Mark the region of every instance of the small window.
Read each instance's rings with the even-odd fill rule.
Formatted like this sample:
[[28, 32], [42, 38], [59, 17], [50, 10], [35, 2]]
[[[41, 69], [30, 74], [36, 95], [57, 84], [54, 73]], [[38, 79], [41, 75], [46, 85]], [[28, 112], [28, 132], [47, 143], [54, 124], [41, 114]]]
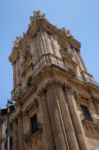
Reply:
[[31, 132], [34, 133], [38, 130], [37, 115], [35, 114], [31, 119]]
[[81, 105], [81, 107], [85, 117], [85, 119], [92, 121], [92, 117], [90, 112], [88, 108], [89, 107], [87, 107], [83, 105]]

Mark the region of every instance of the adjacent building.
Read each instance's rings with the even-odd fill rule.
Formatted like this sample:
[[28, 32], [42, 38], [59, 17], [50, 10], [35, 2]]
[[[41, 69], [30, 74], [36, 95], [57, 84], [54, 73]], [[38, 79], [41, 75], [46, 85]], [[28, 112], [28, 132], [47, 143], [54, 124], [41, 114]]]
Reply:
[[12, 64], [13, 68], [13, 83], [12, 100], [16, 101], [16, 111], [10, 115], [10, 146], [11, 150], [99, 150], [99, 85], [93, 80], [93, 76], [89, 74], [80, 53], [81, 43], [75, 39], [68, 30], [64, 29], [59, 29], [55, 26], [50, 23], [40, 11], [36, 11], [31, 18], [31, 22], [27, 31], [22, 37], [17, 37], [11, 54], [9, 59]]

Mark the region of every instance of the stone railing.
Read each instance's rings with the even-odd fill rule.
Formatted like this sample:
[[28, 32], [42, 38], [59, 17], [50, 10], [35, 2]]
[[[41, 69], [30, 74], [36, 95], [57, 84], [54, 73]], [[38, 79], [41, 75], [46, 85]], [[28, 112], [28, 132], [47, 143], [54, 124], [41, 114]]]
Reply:
[[62, 59], [52, 54], [45, 54], [41, 56], [38, 61], [34, 64], [34, 66], [33, 71], [34, 69], [33, 73], [34, 71], [34, 76], [35, 76], [45, 67], [53, 65], [59, 68], [65, 70], [63, 71], [68, 71], [68, 69], [63, 63]]

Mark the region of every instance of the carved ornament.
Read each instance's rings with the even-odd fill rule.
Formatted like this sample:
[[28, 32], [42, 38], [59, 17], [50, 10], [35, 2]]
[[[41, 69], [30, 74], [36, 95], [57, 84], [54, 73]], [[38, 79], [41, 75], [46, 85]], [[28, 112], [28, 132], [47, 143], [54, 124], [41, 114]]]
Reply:
[[91, 98], [84, 94], [79, 94], [75, 92], [75, 98], [80, 105], [83, 105], [88, 106], [90, 101], [91, 101]]

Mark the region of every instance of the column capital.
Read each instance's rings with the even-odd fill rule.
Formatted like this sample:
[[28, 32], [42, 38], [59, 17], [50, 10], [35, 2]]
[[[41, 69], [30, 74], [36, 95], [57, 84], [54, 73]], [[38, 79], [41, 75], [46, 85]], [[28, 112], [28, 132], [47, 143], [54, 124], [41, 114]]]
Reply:
[[71, 86], [70, 84], [65, 84], [61, 87], [64, 89], [62, 90], [66, 92], [67, 91], [69, 93], [74, 94], [75, 92], [75, 91]]

